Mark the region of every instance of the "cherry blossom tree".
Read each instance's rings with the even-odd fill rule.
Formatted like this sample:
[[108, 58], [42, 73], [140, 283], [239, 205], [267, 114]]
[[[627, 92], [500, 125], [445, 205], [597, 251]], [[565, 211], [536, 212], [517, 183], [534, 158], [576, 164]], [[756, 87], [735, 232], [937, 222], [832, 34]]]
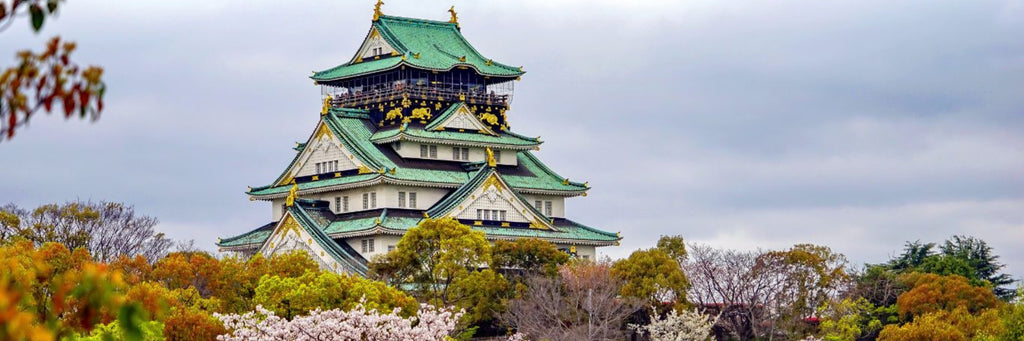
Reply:
[[388, 313], [381, 313], [374, 309], [366, 309], [364, 300], [354, 308], [348, 311], [338, 309], [328, 310], [313, 309], [309, 315], [296, 317], [289, 321], [260, 306], [256, 306], [256, 311], [243, 314], [215, 314], [229, 331], [227, 334], [218, 336], [218, 340], [225, 341], [303, 341], [336, 340], [380, 341], [391, 340], [444, 340], [450, 336], [463, 312], [454, 312], [449, 309], [439, 309], [427, 304], [421, 305], [415, 317], [405, 318], [399, 315], [401, 309], [397, 308]]

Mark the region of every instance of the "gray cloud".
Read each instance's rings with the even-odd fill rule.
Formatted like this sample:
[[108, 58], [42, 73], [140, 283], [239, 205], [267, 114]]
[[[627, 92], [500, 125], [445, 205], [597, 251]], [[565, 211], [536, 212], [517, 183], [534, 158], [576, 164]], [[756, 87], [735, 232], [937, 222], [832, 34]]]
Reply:
[[[602, 250], [615, 258], [651, 244], [659, 235], [681, 233], [690, 240], [737, 248], [782, 247], [801, 242], [826, 243], [856, 262], [881, 262], [908, 240], [939, 241], [956, 233], [974, 234], [991, 242], [1017, 277], [1024, 275], [1024, 159], [1024, 40], [1024, 5], [1011, 1], [974, 2], [936, 1], [785, 2], [699, 1], [680, 2], [530, 1], [505, 3], [457, 2], [464, 33], [484, 54], [526, 69], [510, 113], [514, 130], [546, 140], [539, 155], [560, 174], [595, 186], [588, 197], [569, 200], [570, 217], [625, 235], [624, 245]], [[29, 205], [78, 198], [123, 200], [162, 220], [161, 228], [177, 238], [193, 238], [209, 249], [215, 237], [236, 234], [268, 220], [268, 204], [249, 202], [242, 193], [246, 185], [263, 185], [278, 174], [292, 155], [292, 143], [308, 135], [319, 108], [319, 92], [306, 77], [311, 70], [331, 67], [350, 57], [369, 25], [371, 3], [323, 2], [300, 6], [230, 1], [214, 3], [70, 3], [38, 38], [19, 26], [3, 33], [0, 52], [41, 45], [46, 36], [57, 33], [79, 42], [78, 59], [105, 65], [110, 88], [107, 111], [96, 124], [39, 115], [15, 140], [2, 144], [0, 200]], [[398, 15], [445, 19], [448, 2], [388, 2], [384, 11]]]

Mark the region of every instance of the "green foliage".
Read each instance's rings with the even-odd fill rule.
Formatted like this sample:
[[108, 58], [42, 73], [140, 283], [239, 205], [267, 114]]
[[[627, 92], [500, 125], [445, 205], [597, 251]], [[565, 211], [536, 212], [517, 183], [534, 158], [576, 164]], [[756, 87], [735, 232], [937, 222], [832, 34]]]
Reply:
[[349, 310], [357, 305], [365, 297], [365, 308], [388, 312], [396, 308], [401, 308], [404, 317], [416, 312], [418, 305], [416, 301], [404, 293], [381, 282], [370, 280], [355, 276], [341, 275], [328, 272], [314, 272], [310, 271], [298, 277], [282, 277], [274, 275], [262, 276], [256, 289], [253, 303], [272, 311], [279, 316], [289, 318], [299, 315], [305, 315], [311, 310], [319, 308], [324, 310], [337, 309]]
[[399, 242], [394, 250], [383, 257], [379, 257], [372, 262], [370, 266], [375, 275], [392, 281], [397, 284], [408, 284], [414, 286], [416, 294], [427, 303], [440, 306], [456, 305], [461, 298], [453, 295], [452, 284], [467, 276], [478, 267], [491, 262], [491, 247], [484, 237], [484, 233], [472, 229], [451, 218], [425, 219], [416, 227], [409, 229]]
[[994, 254], [992, 248], [984, 241], [973, 237], [957, 235], [947, 240], [939, 247], [936, 253], [936, 243], [907, 242], [902, 254], [892, 259], [888, 263], [881, 265], [899, 273], [923, 272], [944, 275], [958, 275], [968, 279], [975, 286], [990, 286], [994, 293], [1004, 301], [1011, 299], [1014, 295], [1014, 291], [1005, 287], [1014, 282], [1009, 275], [997, 273], [1005, 266], [998, 262], [998, 256]]
[[668, 256], [676, 260], [681, 265], [687, 260], [687, 254], [685, 242], [681, 235], [676, 235], [674, 236], [664, 236], [660, 237], [657, 243], [657, 249], [664, 251]]
[[569, 255], [557, 249], [555, 245], [549, 242], [535, 238], [521, 238], [514, 241], [497, 240], [493, 246], [491, 267], [495, 269], [507, 269], [511, 271], [520, 270], [525, 275], [540, 273], [550, 276], [555, 276], [559, 265], [569, 262]]
[[850, 341], [862, 339], [871, 339], [883, 328], [883, 322], [876, 317], [876, 308], [867, 300], [863, 298], [852, 299], [848, 298], [838, 302], [832, 302], [823, 309], [820, 313], [823, 318], [819, 327], [823, 339], [833, 341]]
[[620, 292], [622, 296], [638, 298], [647, 301], [649, 305], [660, 305], [666, 302], [681, 304], [686, 302], [685, 296], [689, 283], [678, 262], [663, 250], [657, 248], [646, 250], [639, 250], [634, 252], [626, 259], [620, 260], [614, 263], [611, 269], [612, 275], [624, 281]]
[[136, 341], [165, 341], [166, 339], [163, 335], [163, 331], [165, 327], [163, 323], [158, 321], [141, 322], [137, 329], [141, 332], [136, 336], [132, 336], [122, 331], [120, 322], [113, 322], [106, 324], [97, 325], [89, 334], [83, 336], [75, 335], [68, 340], [75, 341]]
[[510, 291], [511, 285], [502, 275], [490, 269], [484, 269], [479, 271], [473, 271], [469, 275], [459, 279], [452, 287], [454, 296], [462, 298], [456, 308], [465, 309], [467, 314], [463, 316], [463, 320], [475, 323], [483, 323], [495, 320], [500, 314], [504, 312], [507, 299], [507, 295]]

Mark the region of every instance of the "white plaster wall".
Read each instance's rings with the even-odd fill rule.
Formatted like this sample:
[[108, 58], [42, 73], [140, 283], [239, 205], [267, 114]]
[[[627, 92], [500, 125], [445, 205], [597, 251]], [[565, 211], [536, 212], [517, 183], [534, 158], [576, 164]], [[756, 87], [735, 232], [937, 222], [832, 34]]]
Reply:
[[376, 55], [373, 52], [374, 48], [380, 47], [383, 48], [383, 52], [385, 55], [395, 51], [388, 45], [384, 39], [383, 39], [378, 35], [368, 39], [365, 43], [362, 50], [361, 49], [360, 55], [363, 59], [370, 58], [374, 57]]
[[[417, 193], [417, 201], [415, 209], [426, 209], [432, 206], [447, 194], [450, 190], [424, 187], [403, 186], [389, 185], [378, 185], [374, 186], [338, 191], [327, 192], [317, 195], [315, 199], [328, 201], [333, 212], [340, 213], [363, 211], [362, 204], [362, 193], [376, 192], [377, 202], [376, 208], [371, 207], [367, 210], [382, 208], [400, 208], [398, 205], [398, 192], [406, 192], [406, 208], [412, 208], [408, 206], [408, 193], [413, 192]], [[344, 212], [339, 210], [335, 205], [335, 198], [349, 196], [349, 210]]]
[[553, 217], [563, 218], [566, 216], [565, 213], [564, 197], [556, 196], [534, 195], [523, 195], [528, 200], [528, 204], [535, 207], [535, 203], [538, 199], [542, 201], [541, 209], [540, 211], [544, 214], [544, 208], [543, 201], [552, 201], [552, 212], [550, 216]]
[[[502, 195], [497, 193], [496, 189], [492, 187], [483, 195], [478, 195], [475, 199], [471, 199], [470, 203], [467, 208], [458, 214], [457, 218], [461, 219], [476, 220], [478, 219], [476, 210], [480, 209], [493, 210], [502, 210], [506, 211], [506, 219], [503, 221], [516, 222], [521, 222], [526, 223], [530, 222], [527, 218]], [[500, 219], [492, 217], [488, 220], [498, 220]]]
[[[452, 149], [456, 146], [446, 145], [437, 145], [437, 158], [421, 158], [420, 153], [421, 143], [403, 141], [400, 148], [395, 150], [402, 158], [465, 162], [477, 162], [486, 160], [486, 153], [485, 148], [463, 147], [458, 148], [469, 148], [469, 160], [455, 160]], [[497, 162], [498, 164], [516, 166], [518, 162], [516, 155], [517, 153], [513, 150], [501, 150], [501, 160]], [[394, 149], [394, 144], [390, 147]]]
[[[584, 258], [585, 255], [588, 260], [596, 260], [596, 249], [594, 246], [580, 245], [575, 245], [576, 249], [577, 257]], [[555, 244], [558, 249], [568, 249], [572, 246], [569, 244]]]
[[283, 198], [280, 199], [275, 199], [271, 200], [272, 211], [272, 215], [271, 217], [272, 221], [279, 221], [285, 211], [282, 210], [282, 206], [286, 200]]
[[[307, 155], [300, 156], [300, 161], [305, 160], [296, 176], [305, 176], [317, 174], [316, 169], [316, 163], [321, 162], [329, 162], [338, 161], [338, 171], [356, 169], [357, 167], [334, 141], [327, 134], [313, 141], [302, 151]], [[321, 169], [321, 173], [326, 173], [325, 169]]]
[[[376, 256], [386, 254], [388, 251], [388, 246], [396, 246], [401, 237], [400, 236], [384, 235], [376, 235], [372, 236], [368, 236], [347, 238], [345, 241], [351, 247], [358, 252], [365, 258], [369, 260]], [[362, 253], [362, 239], [374, 239], [374, 252]]]

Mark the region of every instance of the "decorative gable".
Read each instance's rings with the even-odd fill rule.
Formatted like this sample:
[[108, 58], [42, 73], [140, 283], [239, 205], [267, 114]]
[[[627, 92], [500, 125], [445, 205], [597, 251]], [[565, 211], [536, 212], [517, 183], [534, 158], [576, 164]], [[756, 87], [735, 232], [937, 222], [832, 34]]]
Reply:
[[373, 59], [374, 57], [388, 55], [396, 55], [398, 54], [397, 50], [388, 43], [380, 34], [377, 28], [373, 28], [368, 35], [359, 49], [353, 62], [356, 62], [368, 59]]
[[554, 229], [549, 219], [538, 212], [524, 199], [512, 190], [496, 172], [490, 171], [484, 180], [475, 188], [463, 194], [463, 199], [444, 216], [450, 216], [462, 220], [510, 222], [529, 223], [531, 228], [536, 228], [550, 230]]
[[363, 168], [368, 169], [334, 134], [322, 120], [315, 132], [306, 143], [300, 154], [285, 173], [286, 174], [277, 185], [284, 185], [290, 183], [293, 178], [297, 177], [321, 174], [327, 174]]
[[341, 264], [329, 254], [325, 246], [322, 245], [296, 221], [291, 212], [286, 212], [273, 231], [271, 235], [260, 248], [259, 252], [268, 258], [276, 254], [288, 253], [294, 250], [300, 250], [309, 254], [310, 258], [317, 262], [321, 269], [337, 272], [348, 272], [344, 264]]
[[464, 103], [456, 103], [446, 112], [438, 117], [437, 122], [429, 124], [426, 128], [430, 130], [444, 130], [467, 131], [467, 130], [476, 131], [496, 136], [498, 135], [486, 124], [481, 121], [478, 117], [474, 115]]

